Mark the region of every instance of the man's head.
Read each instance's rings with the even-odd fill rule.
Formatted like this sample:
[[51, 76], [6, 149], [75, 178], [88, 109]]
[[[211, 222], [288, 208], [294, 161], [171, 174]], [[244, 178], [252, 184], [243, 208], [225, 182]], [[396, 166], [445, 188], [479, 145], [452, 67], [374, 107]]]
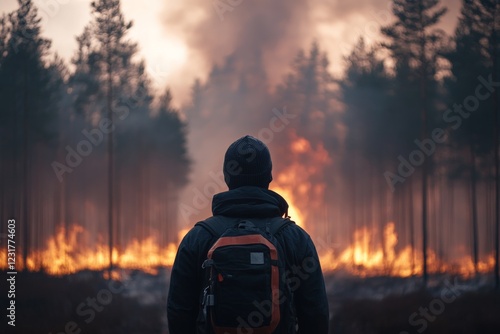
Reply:
[[224, 177], [226, 183], [231, 190], [243, 186], [256, 186], [268, 189], [269, 184], [272, 180], [272, 163], [269, 150], [263, 142], [247, 134], [230, 145], [225, 154], [223, 167]]

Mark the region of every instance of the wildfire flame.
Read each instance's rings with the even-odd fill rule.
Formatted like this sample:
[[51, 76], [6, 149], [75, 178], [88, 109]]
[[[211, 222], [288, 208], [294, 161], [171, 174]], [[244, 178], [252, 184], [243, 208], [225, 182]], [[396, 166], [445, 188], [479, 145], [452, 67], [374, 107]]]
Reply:
[[315, 145], [306, 139], [297, 135], [295, 131], [291, 131], [289, 135], [290, 139], [288, 161], [286, 166], [275, 178], [271, 185], [271, 189], [282, 195], [287, 201], [289, 205], [288, 213], [295, 222], [303, 227], [310, 218], [308, 215], [309, 212], [319, 211], [324, 202], [324, 193], [327, 186], [323, 183], [312, 182], [311, 178], [319, 175], [321, 171], [331, 164], [331, 158], [321, 142]]
[[[17, 270], [27, 269], [31, 271], [43, 270], [52, 275], [63, 275], [77, 272], [83, 270], [106, 270], [109, 266], [109, 247], [101, 244], [93, 248], [83, 248], [79, 242], [87, 232], [79, 225], [73, 225], [68, 232], [62, 226], [55, 235], [48, 240], [45, 248], [39, 251], [32, 252], [28, 257], [25, 266], [21, 257], [17, 257], [16, 266]], [[155, 275], [158, 267], [167, 267], [172, 266], [177, 251], [178, 243], [170, 243], [162, 249], [159, 245], [155, 236], [151, 236], [141, 241], [135, 239], [120, 253], [117, 248], [113, 248], [112, 255], [113, 264], [118, 268], [125, 269], [139, 269]], [[2, 264], [2, 269], [6, 269], [7, 259], [7, 252], [2, 250], [0, 254], [0, 260]], [[179, 242], [188, 231], [188, 229], [183, 229], [178, 233]]]
[[[379, 234], [376, 230], [363, 227], [354, 232], [353, 243], [338, 253], [327, 245], [320, 254], [320, 260], [324, 271], [342, 271], [362, 277], [381, 275], [404, 277], [421, 274], [423, 261], [420, 253], [409, 246], [398, 248], [398, 238], [395, 222], [388, 222], [384, 228], [382, 242], [377, 243]], [[325, 184], [318, 181], [332, 161], [321, 142], [314, 145], [291, 130], [289, 151], [291, 153], [285, 167], [275, 178], [272, 189], [282, 195], [289, 203], [289, 214], [296, 223], [303, 226], [305, 222], [314, 221], [310, 213], [319, 211], [324, 204]], [[104, 242], [98, 242], [97, 246], [89, 247], [82, 240], [91, 240], [89, 232], [79, 225], [72, 225], [68, 231], [61, 227], [47, 242], [44, 249], [33, 251], [28, 257], [25, 264], [18, 256], [16, 266], [17, 270], [27, 269], [31, 271], [43, 270], [52, 275], [63, 275], [85, 270], [106, 270], [109, 265], [109, 249]], [[159, 267], [169, 267], [173, 265], [179, 242], [189, 230], [184, 228], [179, 233], [177, 242], [172, 242], [161, 248], [156, 237], [151, 236], [142, 240], [134, 239], [122, 249], [112, 248], [112, 261], [115, 267], [123, 269], [137, 269], [154, 274]], [[476, 270], [470, 255], [454, 262], [444, 262], [429, 248], [428, 253], [428, 262], [429, 272], [438, 273], [447, 272], [469, 277], [475, 274]], [[477, 273], [487, 273], [492, 271], [494, 266], [494, 256], [490, 255], [477, 264]], [[7, 269], [7, 250], [3, 248], [0, 252], [0, 269]], [[314, 232], [314, 224], [307, 229]], [[312, 232], [313, 237], [321, 234]]]
[[[421, 253], [408, 246], [399, 251], [396, 250], [398, 239], [394, 222], [389, 222], [384, 229], [384, 241], [383, 246], [375, 243], [376, 230], [371, 230], [365, 227], [356, 230], [354, 234], [354, 242], [336, 256], [333, 250], [325, 252], [320, 256], [320, 261], [324, 270], [328, 271], [343, 270], [354, 275], [363, 277], [380, 275], [406, 277], [422, 274], [423, 261]], [[463, 257], [462, 259], [449, 263], [441, 261], [433, 251], [429, 248], [427, 261], [430, 273], [451, 273], [459, 275], [463, 277], [471, 277], [475, 274], [474, 264], [470, 256]], [[484, 260], [478, 263], [477, 269], [478, 273], [484, 274], [490, 272], [494, 266], [494, 258], [492, 254]]]
[[[374, 243], [376, 232], [365, 227], [357, 230], [354, 236], [354, 242], [337, 255], [333, 250], [323, 252], [319, 257], [324, 271], [344, 271], [350, 274], [363, 277], [380, 275], [406, 277], [422, 274], [422, 258], [419, 253], [407, 246], [400, 251], [395, 251], [398, 242], [394, 222], [386, 225], [384, 231], [384, 245]], [[87, 248], [82, 249], [77, 242], [80, 236], [86, 233], [82, 226], [73, 225], [66, 236], [64, 228], [60, 228], [57, 234], [48, 240], [45, 249], [33, 252], [28, 257], [26, 269], [33, 271], [43, 270], [52, 275], [63, 275], [77, 272], [83, 270], [106, 270], [109, 265], [109, 248], [101, 245], [93, 249]], [[154, 237], [148, 237], [142, 241], [134, 240], [121, 252], [114, 248], [112, 253], [114, 265], [118, 268], [125, 269], [138, 269], [156, 275], [158, 267], [169, 267], [173, 264], [178, 247], [178, 243], [170, 243], [164, 248], [159, 247]], [[467, 277], [473, 276], [475, 271], [472, 259], [468, 256], [452, 263], [441, 262], [433, 251], [429, 249], [428, 254], [429, 271], [435, 273], [452, 273]], [[486, 260], [478, 262], [478, 273], [490, 273], [494, 266], [494, 258], [491, 254]], [[7, 257], [7, 252], [2, 250], [0, 254], [2, 269], [6, 269]], [[19, 257], [16, 264], [19, 271], [26, 268]], [[179, 232], [179, 241], [189, 231], [185, 229]]]

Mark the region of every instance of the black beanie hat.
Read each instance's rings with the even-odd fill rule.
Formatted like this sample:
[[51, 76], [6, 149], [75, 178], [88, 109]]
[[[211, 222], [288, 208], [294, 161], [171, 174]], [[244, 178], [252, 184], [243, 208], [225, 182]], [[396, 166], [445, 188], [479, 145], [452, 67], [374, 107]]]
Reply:
[[269, 184], [272, 180], [272, 163], [269, 150], [263, 142], [247, 134], [230, 145], [225, 154], [223, 167], [224, 177], [226, 183], [231, 190], [243, 186], [256, 186], [268, 189]]

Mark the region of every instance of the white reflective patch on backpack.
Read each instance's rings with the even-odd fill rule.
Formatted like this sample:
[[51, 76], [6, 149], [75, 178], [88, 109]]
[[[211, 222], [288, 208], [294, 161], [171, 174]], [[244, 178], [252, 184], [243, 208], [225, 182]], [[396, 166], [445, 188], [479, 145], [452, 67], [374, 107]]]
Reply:
[[260, 265], [264, 264], [264, 253], [262, 252], [251, 252], [250, 255], [250, 264], [256, 265]]

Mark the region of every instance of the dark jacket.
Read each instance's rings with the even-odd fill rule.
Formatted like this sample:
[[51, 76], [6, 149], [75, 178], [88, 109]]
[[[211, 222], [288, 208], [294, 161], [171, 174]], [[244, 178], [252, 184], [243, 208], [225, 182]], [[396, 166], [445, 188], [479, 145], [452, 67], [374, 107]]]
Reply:
[[[307, 334], [327, 334], [329, 312], [323, 277], [316, 250], [310, 237], [302, 228], [292, 223], [275, 236], [286, 254], [287, 272], [287, 277], [293, 285], [295, 307], [300, 333]], [[196, 226], [189, 231], [180, 244], [176, 258], [172, 269], [167, 308], [169, 327], [170, 334], [195, 334], [200, 302], [200, 295], [204, 287], [204, 274], [201, 263], [206, 259], [207, 253], [216, 240], [207, 230], [200, 226]], [[256, 220], [285, 215], [289, 206], [279, 194], [260, 187], [242, 187], [215, 195], [213, 199], [212, 207], [213, 215], [231, 217], [252, 218]], [[282, 333], [280, 325], [275, 333]], [[318, 265], [310, 265], [312, 260]]]

